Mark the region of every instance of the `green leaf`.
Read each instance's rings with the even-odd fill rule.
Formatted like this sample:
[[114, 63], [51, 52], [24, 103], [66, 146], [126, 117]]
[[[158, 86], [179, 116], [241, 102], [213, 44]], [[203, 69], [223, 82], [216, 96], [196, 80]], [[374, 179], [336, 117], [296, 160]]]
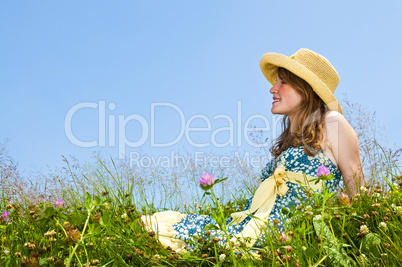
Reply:
[[318, 251], [315, 249], [310, 247], [308, 248], [307, 248], [305, 252], [307, 256], [307, 257], [312, 258], [317, 254], [318, 254]]
[[294, 205], [290, 205], [289, 207], [292, 213], [294, 213], [296, 211], [296, 207]]
[[381, 244], [381, 240], [378, 235], [373, 233], [368, 233], [364, 238], [362, 242], [362, 248], [363, 252], [367, 254], [372, 253], [377, 257], [381, 256], [380, 255], [379, 248]]
[[224, 181], [228, 179], [228, 177], [220, 179], [216, 179], [214, 185], [215, 185]]
[[86, 215], [77, 213], [74, 213], [73, 215], [69, 217], [69, 221], [71, 225], [78, 225], [85, 222], [86, 218]]
[[96, 196], [96, 194], [94, 197], [95, 205], [97, 205], [101, 203], [101, 201], [99, 197], [100, 196]]
[[40, 266], [45, 265], [47, 262], [47, 258], [43, 258], [39, 260], [39, 262]]
[[92, 199], [91, 195], [87, 192], [85, 194], [85, 205], [87, 210], [91, 208]]
[[47, 217], [50, 217], [54, 215], [55, 214], [55, 210], [54, 207], [49, 207], [44, 211], [46, 212], [44, 212]]
[[39, 227], [42, 229], [46, 229], [47, 227], [47, 223], [48, 225], [49, 219], [47, 218], [42, 218], [37, 221], [39, 225]]
[[100, 219], [100, 221], [99, 221], [102, 226], [105, 226], [109, 224], [111, 215], [110, 214], [109, 212], [103, 211], [102, 217]]
[[208, 225], [204, 226], [203, 230], [205, 231], [212, 230], [220, 230], [220, 228], [215, 225], [210, 224], [206, 224]]

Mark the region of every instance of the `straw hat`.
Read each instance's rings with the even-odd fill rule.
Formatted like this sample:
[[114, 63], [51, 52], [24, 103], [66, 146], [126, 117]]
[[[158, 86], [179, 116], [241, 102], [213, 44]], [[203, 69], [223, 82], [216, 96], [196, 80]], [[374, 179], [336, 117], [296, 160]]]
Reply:
[[302, 48], [293, 55], [289, 56], [290, 57], [281, 54], [273, 53], [268, 53], [262, 56], [260, 63], [260, 67], [266, 79], [273, 85], [275, 86], [278, 67], [284, 68], [303, 79], [311, 85], [313, 89], [329, 108], [330, 110], [334, 110], [342, 113], [342, 109], [334, 94], [335, 90], [339, 83], [340, 79], [338, 73], [326, 58], [308, 49]]

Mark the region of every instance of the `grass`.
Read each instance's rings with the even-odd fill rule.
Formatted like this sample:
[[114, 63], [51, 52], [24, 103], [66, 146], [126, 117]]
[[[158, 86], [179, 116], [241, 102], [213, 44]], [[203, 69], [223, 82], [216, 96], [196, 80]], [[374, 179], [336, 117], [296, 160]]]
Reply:
[[[285, 210], [292, 219], [283, 232], [277, 231], [275, 225], [271, 225], [273, 231], [267, 237], [262, 248], [251, 250], [240, 244], [233, 260], [229, 248], [206, 236], [193, 238], [194, 249], [187, 254], [180, 254], [162, 247], [154, 231], [148, 232], [138, 222], [139, 215], [167, 209], [142, 200], [148, 199], [146, 190], [139, 194], [138, 187], [147, 188], [146, 181], [140, 182], [136, 173], [121, 172], [115, 165], [113, 172], [100, 160], [98, 166], [87, 166], [80, 179], [74, 172], [73, 163], [67, 166], [73, 183], [62, 183], [65, 187], [50, 201], [41, 201], [35, 204], [36, 198], [30, 199], [26, 192], [12, 202], [7, 195], [8, 188], [2, 175], [3, 184], [1, 210], [8, 211], [8, 217], [3, 213], [0, 227], [1, 241], [0, 266], [232, 266], [235, 260], [241, 266], [402, 266], [402, 246], [400, 233], [402, 228], [402, 194], [399, 189], [402, 185], [400, 173], [389, 173], [377, 179], [385, 182], [363, 187], [351, 200], [343, 195], [328, 194], [324, 197], [314, 197], [300, 206]], [[196, 203], [176, 205], [172, 208], [187, 213], [197, 213], [209, 215], [220, 213], [220, 207], [206, 197]], [[230, 213], [243, 209], [250, 194], [249, 190], [241, 192], [225, 201], [217, 197], [226, 218]], [[58, 198], [62, 198], [64, 203], [58, 203], [55, 208], [55, 203]], [[199, 184], [195, 181], [192, 186], [196, 188]], [[173, 190], [166, 186], [163, 190]]]
[[[345, 103], [345, 116], [354, 115], [359, 119], [348, 118], [359, 136], [364, 170], [367, 186], [359, 189], [357, 194], [350, 199], [339, 193], [334, 195], [324, 191], [322, 195], [315, 195], [299, 206], [281, 210], [291, 218], [282, 232], [278, 230], [275, 222], [268, 225], [262, 247], [250, 249], [241, 244], [235, 246], [235, 254], [206, 231], [204, 236], [195, 237], [190, 241], [194, 249], [183, 255], [162, 246], [157, 240], [157, 233], [145, 230], [138, 220], [139, 216], [165, 210], [175, 210], [188, 214], [195, 213], [228, 218], [232, 212], [242, 210], [258, 185], [260, 170], [243, 164], [238, 158], [231, 157], [228, 167], [202, 166], [190, 159], [188, 167], [176, 166], [151, 168], [131, 167], [125, 162], [115, 162], [99, 158], [92, 164], [82, 165], [73, 158], [64, 158], [66, 168], [50, 170], [48, 175], [34, 174], [27, 176], [19, 173], [17, 165], [5, 152], [4, 145], [0, 150], [1, 197], [0, 208], [0, 266], [234, 266], [338, 266], [402, 266], [402, 217], [402, 179], [398, 161], [401, 150], [386, 149], [366, 135], [368, 113], [352, 113], [357, 109]], [[220, 179], [228, 177], [213, 188], [215, 197], [202, 197], [204, 192], [198, 185], [198, 180], [205, 170]], [[266, 156], [265, 151], [258, 151], [257, 157]], [[191, 159], [191, 154], [181, 153], [184, 158]]]

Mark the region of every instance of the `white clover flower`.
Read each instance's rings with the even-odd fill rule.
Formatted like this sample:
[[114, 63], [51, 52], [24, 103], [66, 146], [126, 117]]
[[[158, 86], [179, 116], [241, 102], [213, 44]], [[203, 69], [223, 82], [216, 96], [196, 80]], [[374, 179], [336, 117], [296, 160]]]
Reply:
[[399, 187], [399, 185], [395, 183], [394, 183], [393, 182], [393, 186], [397, 191]]
[[225, 254], [220, 254], [219, 257], [219, 261], [223, 262], [225, 260], [226, 256]]
[[125, 213], [121, 215], [121, 218], [125, 219], [126, 217], [127, 219], [127, 214]]
[[378, 193], [374, 193], [373, 196], [377, 198], [380, 198], [380, 194]]
[[360, 189], [360, 191], [364, 193], [365, 191], [366, 193], [367, 189], [365, 186], [361, 186]]
[[317, 214], [319, 215], [315, 215], [314, 218], [314, 219], [319, 220], [321, 220], [321, 215]]
[[383, 228], [385, 231], [387, 228], [387, 224], [384, 222], [380, 222], [379, 227]]
[[50, 230], [44, 234], [44, 237], [48, 238], [54, 236], [52, 235], [56, 234], [55, 230], [51, 229], [53, 230]]
[[161, 258], [159, 254], [155, 254], [154, 257], [156, 260], [160, 259]]
[[365, 225], [361, 225], [360, 230], [361, 233], [364, 234], [368, 234], [369, 232], [369, 230], [367, 226]]
[[310, 206], [306, 206], [305, 209], [307, 211], [311, 211], [312, 209], [312, 207]]

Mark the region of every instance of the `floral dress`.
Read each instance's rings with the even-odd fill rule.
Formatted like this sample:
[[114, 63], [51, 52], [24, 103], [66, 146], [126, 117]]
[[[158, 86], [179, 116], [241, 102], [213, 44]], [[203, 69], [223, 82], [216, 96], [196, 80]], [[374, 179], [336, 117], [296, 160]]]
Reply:
[[[334, 179], [325, 181], [326, 188], [331, 192], [335, 192], [339, 185], [341, 178], [341, 174], [339, 170], [329, 158], [321, 150], [316, 156], [309, 156], [305, 154], [303, 146], [295, 148], [290, 146], [279, 158], [277, 162], [274, 159], [267, 163], [266, 167], [262, 171], [261, 180], [263, 181], [272, 175], [276, 167], [281, 164], [289, 171], [304, 173], [313, 177], [317, 177], [316, 175], [318, 167], [325, 166], [329, 168], [330, 172], [334, 175]], [[177, 223], [172, 226], [176, 234], [176, 238], [186, 241], [190, 240], [192, 236], [205, 236], [206, 230], [202, 229], [208, 224], [217, 225], [213, 218], [207, 215], [193, 214], [188, 214]], [[287, 220], [287, 216], [281, 212], [282, 208], [291, 206], [298, 207], [307, 197], [305, 190], [297, 184], [286, 182], [289, 188], [288, 192], [281, 197], [277, 195], [274, 206], [268, 220], [272, 222], [275, 218], [279, 220], [278, 228], [283, 230], [283, 220]], [[238, 225], [232, 225], [228, 227], [228, 232], [233, 235], [240, 233], [245, 225], [250, 221], [251, 217], [248, 217]], [[246, 211], [252, 202], [252, 198], [250, 198], [245, 208]], [[231, 222], [231, 218], [228, 218], [227, 223]]]

